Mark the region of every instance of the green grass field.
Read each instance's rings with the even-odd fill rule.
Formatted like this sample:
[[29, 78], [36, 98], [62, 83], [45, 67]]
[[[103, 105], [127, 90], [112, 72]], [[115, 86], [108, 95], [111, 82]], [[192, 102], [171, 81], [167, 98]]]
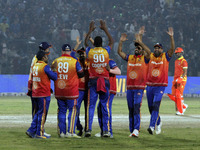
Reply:
[[[0, 149], [3, 150], [16, 149], [14, 150], [23, 149], [46, 149], [50, 150], [71, 149], [105, 149], [103, 150], [110, 149], [162, 149], [166, 150], [173, 149], [186, 149], [184, 150], [192, 149], [196, 150], [200, 149], [200, 124], [199, 122], [200, 118], [196, 117], [197, 122], [182, 122], [176, 123], [176, 119], [172, 124], [164, 125], [162, 129], [162, 134], [158, 135], [151, 135], [146, 131], [148, 124], [141, 124], [141, 129], [139, 138], [129, 138], [128, 121], [117, 125], [113, 122], [114, 139], [106, 138], [97, 138], [93, 135], [98, 132], [99, 132], [99, 128], [97, 124], [93, 126], [92, 137], [88, 138], [74, 139], [64, 138], [66, 139], [58, 138], [57, 133], [56, 125], [48, 125], [48, 121], [45, 128], [48, 133], [52, 134], [52, 138], [43, 140], [41, 139], [34, 139], [28, 138], [25, 134], [25, 132], [29, 126], [24, 124], [13, 126], [10, 124], [3, 125], [0, 122]], [[31, 114], [31, 103], [29, 97], [0, 97], [0, 116], [6, 116]], [[187, 119], [194, 116], [200, 115], [200, 100], [193, 98], [185, 98], [185, 101], [189, 106], [184, 116], [179, 116]], [[126, 98], [115, 98], [113, 104], [113, 115], [128, 115], [128, 112]], [[174, 102], [173, 102], [167, 98], [163, 98], [161, 105], [160, 112], [160, 116], [164, 115], [175, 116]], [[56, 101], [52, 96], [52, 98], [49, 110], [49, 115], [56, 115], [57, 111], [57, 106]], [[141, 109], [141, 115], [149, 115], [146, 98], [143, 98], [143, 101]], [[83, 115], [83, 108], [81, 108], [81, 112]], [[1, 122], [4, 120], [0, 120]]]

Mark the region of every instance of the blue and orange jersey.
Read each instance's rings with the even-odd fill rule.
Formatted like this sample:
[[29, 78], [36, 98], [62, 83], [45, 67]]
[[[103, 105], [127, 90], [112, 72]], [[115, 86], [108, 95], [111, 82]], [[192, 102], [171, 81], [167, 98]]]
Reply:
[[[42, 61], [38, 61], [33, 67], [32, 72], [32, 97], [46, 97], [51, 95], [50, 88], [50, 79], [45, 71], [45, 69], [50, 68], [49, 66], [47, 67], [47, 64], [46, 63]], [[56, 77], [57, 79], [57, 74]]]
[[[188, 64], [184, 57], [183, 56], [181, 57], [177, 59], [176, 58], [175, 64], [174, 79], [175, 80], [183, 75], [183, 69], [187, 69], [188, 68]], [[187, 79], [187, 75], [185, 75], [184, 79], [186, 80]]]
[[76, 59], [69, 55], [65, 54], [62, 55], [62, 56], [54, 60], [53, 62], [54, 64], [57, 60], [57, 66], [56, 71], [58, 75], [58, 78], [54, 85], [55, 87], [55, 97], [59, 99], [74, 99], [78, 98], [79, 94], [78, 87], [79, 89], [79, 81], [77, 73], [83, 71], [83, 70], [80, 64]]
[[109, 60], [110, 48], [108, 45], [106, 48], [98, 47], [96, 47], [92, 49], [89, 47], [86, 48], [86, 53], [88, 58], [89, 64], [89, 78], [93, 78], [102, 77], [106, 79], [109, 79], [109, 73], [106, 69], [107, 64], [108, 66]]
[[146, 84], [147, 72], [147, 66], [148, 62], [143, 55], [137, 55], [139, 56], [133, 55], [127, 55], [127, 57], [126, 61], [128, 61], [127, 66], [127, 89], [144, 89]]
[[32, 60], [32, 61], [29, 74], [28, 85], [28, 90], [32, 90], [32, 73], [33, 67], [36, 63], [38, 61], [36, 57], [36, 55], [35, 55]]
[[78, 58], [79, 64], [80, 62], [82, 69], [83, 67], [84, 73], [84, 77], [80, 78], [79, 81], [79, 90], [86, 90], [88, 88], [89, 76], [88, 68], [88, 64], [87, 60], [85, 60], [85, 64], [82, 64], [79, 60]]
[[169, 62], [171, 58], [171, 57], [168, 56], [167, 51], [166, 53], [162, 53], [159, 57], [155, 57], [153, 53], [151, 53], [150, 58], [149, 66], [148, 67], [147, 84], [149, 86], [167, 86], [168, 84], [168, 74]]
[[[109, 77], [110, 87], [110, 93], [114, 94], [115, 95], [117, 91], [116, 84], [116, 75], [111, 73], [109, 73]], [[117, 65], [115, 61], [111, 59], [109, 61], [109, 65], [111, 69], [113, 69], [117, 67]]]

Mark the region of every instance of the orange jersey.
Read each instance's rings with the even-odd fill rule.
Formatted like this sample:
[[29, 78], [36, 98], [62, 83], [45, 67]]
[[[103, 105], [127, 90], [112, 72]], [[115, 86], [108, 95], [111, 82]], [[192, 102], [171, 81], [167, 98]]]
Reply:
[[35, 55], [32, 60], [32, 61], [29, 74], [28, 85], [28, 90], [31, 90], [32, 88], [32, 73], [33, 67], [36, 63], [38, 61], [36, 57], [36, 55]]
[[88, 85], [89, 78], [88, 65], [87, 61], [86, 59], [84, 66], [82, 66], [84, 65], [80, 63], [82, 68], [84, 69], [84, 74], [85, 76], [79, 79], [79, 90], [83, 90], [87, 89]]
[[[181, 77], [183, 73], [183, 69], [185, 68], [186, 70], [188, 68], [188, 64], [186, 60], [185, 60], [183, 56], [179, 58], [175, 61], [175, 67], [174, 76], [174, 80], [175, 80], [180, 77]], [[187, 78], [187, 76], [183, 77], [186, 78]]]
[[108, 66], [109, 60], [109, 54], [105, 48], [99, 47], [95, 47], [94, 49], [90, 49], [88, 53], [89, 67], [89, 78], [103, 77], [104, 78], [109, 79], [109, 73], [106, 69], [107, 64]]
[[44, 69], [47, 64], [46, 63], [42, 61], [38, 61], [33, 67], [32, 72], [32, 83], [33, 81], [32, 90], [32, 97], [46, 97], [51, 95], [50, 88], [50, 80], [46, 73], [45, 73]]
[[78, 88], [79, 86], [79, 80], [78, 78], [76, 66], [77, 60], [69, 55], [65, 54], [58, 58], [53, 61], [53, 64], [56, 60], [57, 62], [57, 66], [56, 70], [58, 78], [54, 83], [55, 89], [55, 97], [59, 99], [74, 99], [78, 98], [79, 94]]
[[128, 59], [127, 70], [127, 89], [144, 89], [146, 84], [147, 70], [147, 64], [145, 62], [144, 56], [129, 55]]
[[166, 53], [162, 53], [159, 57], [155, 57], [153, 53], [151, 53], [150, 57], [150, 61], [148, 66], [147, 83], [148, 86], [167, 86], [168, 84], [168, 73], [169, 61], [167, 59], [166, 55], [167, 55]]

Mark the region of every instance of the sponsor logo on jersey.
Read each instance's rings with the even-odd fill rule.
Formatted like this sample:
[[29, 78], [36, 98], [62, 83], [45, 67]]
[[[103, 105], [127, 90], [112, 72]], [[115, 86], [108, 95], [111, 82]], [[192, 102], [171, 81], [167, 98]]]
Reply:
[[104, 69], [103, 71], [103, 68], [97, 68], [95, 71], [99, 74], [103, 73]]
[[157, 65], [163, 64], [163, 61], [156, 63], [158, 62], [153, 61], [150, 63]]
[[33, 81], [37, 82], [41, 82], [41, 81], [40, 77], [33, 77]]
[[141, 66], [143, 65], [139, 63], [133, 64], [129, 63], [129, 66]]
[[106, 67], [107, 65], [107, 63], [97, 63], [99, 64], [92, 63], [92, 67], [95, 68]]

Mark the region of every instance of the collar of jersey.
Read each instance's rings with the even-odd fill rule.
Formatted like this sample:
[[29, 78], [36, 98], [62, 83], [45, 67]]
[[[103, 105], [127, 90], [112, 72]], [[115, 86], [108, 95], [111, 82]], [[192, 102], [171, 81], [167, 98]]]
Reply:
[[143, 56], [141, 55], [136, 55], [138, 56], [134, 55], [135, 57], [139, 57], [139, 58]]
[[182, 59], [183, 57], [182, 55], [179, 59], [178, 57], [178, 60]]
[[66, 54], [62, 54], [62, 56], [72, 56], [67, 54]]

